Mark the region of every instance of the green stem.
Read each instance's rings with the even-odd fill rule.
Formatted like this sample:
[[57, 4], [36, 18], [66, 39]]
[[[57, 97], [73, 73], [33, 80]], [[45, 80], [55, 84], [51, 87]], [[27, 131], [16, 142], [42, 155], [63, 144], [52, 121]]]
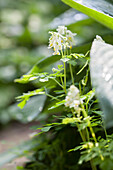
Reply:
[[[90, 160], [90, 162], [92, 170], [97, 170], [96, 166], [93, 164], [93, 160]], [[85, 141], [86, 143], [86, 140], [84, 134], [83, 135], [82, 131], [79, 131], [81, 137], [84, 143]], [[89, 131], [88, 133], [88, 142], [89, 140]], [[77, 123], [77, 128], [79, 128], [79, 125]], [[87, 130], [88, 130], [88, 129], [87, 128]]]
[[67, 93], [66, 90], [66, 65], [64, 61], [64, 89], [65, 93]]
[[[83, 133], [81, 132], [83, 131], [79, 131], [81, 137], [84, 143], [85, 141], [86, 143], [86, 139]], [[76, 123], [78, 129], [79, 129], [79, 125], [80, 124]]]
[[45, 93], [45, 95], [49, 97], [58, 101], [60, 101], [60, 100], [53, 96], [49, 94]]
[[81, 84], [79, 81], [79, 85], [80, 95], [82, 95]]
[[90, 160], [90, 162], [92, 170], [97, 170], [96, 166], [93, 164], [93, 160]]
[[89, 132], [86, 126], [87, 139], [89, 141], [90, 141]]
[[[84, 143], [86, 140], [85, 135], [83, 134], [81, 130], [79, 132], [81, 137]], [[73, 114], [73, 118], [74, 116], [76, 119], [76, 117], [72, 109], [71, 110]], [[77, 127], [79, 130], [79, 123], [76, 122]]]
[[88, 101], [86, 104], [86, 110], [88, 113]]
[[[91, 123], [89, 119], [87, 119], [87, 122], [92, 136], [95, 142], [96, 144], [97, 142], [97, 140], [95, 134], [91, 125]], [[82, 106], [82, 110], [84, 118], [87, 118], [88, 116], [85, 110], [83, 104]]]
[[74, 80], [72, 68], [71, 64], [69, 64], [71, 76], [73, 85], [74, 85]]
[[[86, 143], [86, 139], [85, 136], [82, 131], [79, 131], [81, 137], [84, 143], [85, 141]], [[92, 170], [97, 170], [96, 166], [93, 164], [93, 160], [90, 160], [90, 162]], [[88, 141], [90, 140], [89, 135], [88, 129], [86, 128], [87, 137]], [[79, 125], [80, 124], [76, 123], [78, 129], [79, 129]], [[74, 115], [74, 114], [73, 113], [73, 115]]]
[[54, 80], [60, 87], [64, 88], [56, 79], [52, 78], [50, 79]]
[[[96, 136], [91, 125], [91, 123], [89, 119], [87, 119], [87, 122], [92, 136], [95, 142], [96, 145], [97, 142]], [[88, 116], [85, 110], [83, 104], [82, 106], [82, 111], [85, 119], [86, 118], [88, 117]], [[103, 162], [104, 158], [102, 154], [101, 155], [101, 150], [99, 150], [100, 157]]]
[[62, 88], [64, 86], [62, 77], [59, 78], [61, 78]]
[[[63, 62], [64, 66], [64, 89], [65, 93], [67, 93], [66, 90], [66, 66], [65, 62]], [[62, 58], [63, 58], [65, 54], [65, 49], [64, 51], [64, 55], [62, 50], [61, 49]]]

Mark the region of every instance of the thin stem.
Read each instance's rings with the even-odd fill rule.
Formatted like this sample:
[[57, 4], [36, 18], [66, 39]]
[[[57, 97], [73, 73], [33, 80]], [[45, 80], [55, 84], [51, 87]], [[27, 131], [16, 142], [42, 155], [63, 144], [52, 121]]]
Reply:
[[[90, 162], [92, 170], [97, 170], [96, 166], [93, 164], [93, 160], [90, 160]], [[81, 137], [84, 143], [85, 141], [86, 143], [86, 139], [83, 133], [81, 132], [83, 131], [79, 131]], [[89, 140], [89, 131], [88, 133], [88, 142]], [[77, 128], [79, 128], [79, 126], [77, 122], [76, 125], [77, 123]]]
[[45, 95], [49, 97], [58, 101], [60, 101], [60, 100], [53, 96], [49, 94], [45, 93]]
[[[85, 136], [83, 132], [80, 130], [79, 132], [82, 140], [84, 141], [82, 142], [86, 142], [87, 141]], [[97, 170], [96, 166], [93, 164], [93, 160], [90, 160], [90, 162], [92, 170]], [[87, 128], [86, 129], [87, 137], [88, 141], [90, 141], [89, 134], [89, 132]], [[79, 129], [79, 125], [80, 124], [76, 123], [78, 129]], [[71, 110], [73, 114], [74, 118], [75, 116], [73, 112], [73, 110]]]
[[[90, 160], [90, 162], [92, 170], [97, 170], [96, 166], [93, 164], [93, 160]], [[86, 143], [86, 139], [83, 133], [81, 132], [83, 131], [79, 131], [81, 137], [84, 143], [85, 141]], [[88, 133], [88, 142], [89, 140], [89, 131]], [[79, 128], [79, 126], [77, 122], [76, 125], [77, 123], [77, 128]], [[86, 131], [88, 130], [87, 128]]]
[[[65, 93], [67, 93], [66, 90], [66, 66], [65, 62], [63, 62], [64, 66], [64, 89]], [[63, 51], [61, 49], [62, 59], [64, 56]], [[65, 54], [65, 51], [64, 52]]]
[[74, 80], [72, 68], [71, 64], [69, 64], [71, 76], [73, 85], [74, 85]]
[[[86, 140], [85, 135], [83, 134], [81, 130], [79, 132], [81, 137], [84, 143]], [[76, 119], [76, 117], [72, 109], [71, 110], [74, 118], [75, 117]], [[76, 122], [77, 127], [79, 130], [79, 123]]]
[[[91, 125], [91, 123], [89, 119], [87, 119], [88, 125], [92, 136], [95, 142], [96, 145], [97, 142], [96, 136]], [[81, 105], [82, 107], [82, 111], [85, 119], [86, 118], [87, 118], [88, 115], [87, 114], [85, 110], [83, 105]], [[99, 150], [99, 152], [101, 160], [104, 160], [104, 158], [102, 154], [101, 155], [101, 150]]]
[[90, 162], [92, 170], [97, 170], [96, 166], [93, 164], [93, 160], [90, 160]]
[[79, 85], [80, 95], [82, 95], [81, 84], [79, 81]]
[[[88, 125], [92, 136], [95, 142], [96, 144], [97, 142], [97, 140], [95, 134], [91, 125], [91, 123], [89, 119], [87, 119]], [[82, 106], [82, 111], [85, 119], [86, 118], [88, 117], [88, 116], [85, 110], [83, 104]]]
[[86, 102], [86, 110], [88, 113], [88, 102]]
[[62, 77], [60, 77], [62, 85], [63, 86], [64, 86]]
[[61, 49], [62, 59], [64, 55], [62, 50]]
[[[84, 143], [85, 141], [86, 143], [86, 139], [83, 133], [81, 132], [83, 131], [79, 131], [81, 137]], [[79, 125], [80, 124], [76, 123], [78, 129], [79, 129]]]
[[56, 79], [52, 78], [51, 79], [53, 80], [61, 87], [64, 89], [64, 88]]
[[85, 78], [84, 82], [85, 84], [83, 86], [83, 93], [84, 95], [85, 87], [86, 85], [88, 80], [88, 76], [89, 68], [88, 68]]
[[88, 141], [90, 141], [89, 132], [86, 126], [86, 130], [87, 136]]
[[66, 46], [66, 50], [68, 56], [68, 48]]
[[67, 93], [66, 90], [66, 65], [64, 61], [64, 89], [65, 93]]

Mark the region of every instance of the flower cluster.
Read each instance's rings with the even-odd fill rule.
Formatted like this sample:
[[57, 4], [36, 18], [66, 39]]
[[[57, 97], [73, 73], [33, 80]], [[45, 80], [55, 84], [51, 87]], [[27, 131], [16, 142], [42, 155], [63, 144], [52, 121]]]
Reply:
[[80, 100], [79, 89], [73, 85], [71, 85], [69, 89], [68, 93], [65, 99], [66, 103], [65, 101], [65, 106], [67, 107], [74, 108], [76, 110], [78, 107], [82, 102], [81, 98]]
[[54, 55], [60, 55], [60, 51], [63, 49], [66, 49], [68, 46], [68, 48], [72, 48], [72, 44], [73, 45], [75, 44], [74, 37], [76, 34], [77, 33], [73, 33], [69, 30], [67, 30], [67, 27], [63, 26], [58, 26], [57, 32], [48, 32], [52, 35], [51, 36], [49, 39], [49, 47], [47, 48], [52, 48], [53, 46], [54, 50], [53, 56]]

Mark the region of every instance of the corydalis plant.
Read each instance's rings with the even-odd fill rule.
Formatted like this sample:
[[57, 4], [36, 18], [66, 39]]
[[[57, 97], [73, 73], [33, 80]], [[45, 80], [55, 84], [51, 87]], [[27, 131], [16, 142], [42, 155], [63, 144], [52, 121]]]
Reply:
[[[83, 99], [81, 101], [79, 90], [74, 84], [74, 78], [72, 69], [71, 64], [69, 64], [70, 68], [71, 78], [73, 83], [68, 90], [68, 94], [66, 88], [66, 64], [65, 64], [68, 60], [70, 58], [67, 58], [68, 54], [68, 50], [66, 49], [70, 48], [70, 50], [75, 43], [74, 38], [74, 37], [76, 34], [68, 30], [67, 29], [65, 26], [59, 26], [57, 30], [57, 32], [48, 32], [52, 34], [52, 35], [49, 40], [49, 48], [54, 48], [54, 55], [59, 55], [61, 50], [62, 57], [61, 61], [62, 60], [64, 64], [64, 82], [62, 82], [62, 85], [64, 90], [67, 95], [66, 96], [64, 105], [67, 107], [69, 107], [71, 112], [73, 116], [70, 118], [65, 118], [62, 120], [62, 124], [75, 123], [80, 133], [81, 139], [82, 137], [83, 142], [92, 143], [92, 147], [90, 148], [93, 148], [93, 146], [98, 146], [98, 142], [97, 141], [96, 136], [92, 127], [91, 120], [91, 118], [86, 111], [84, 106]], [[98, 149], [98, 153], [101, 160], [104, 160], [104, 158], [102, 154], [100, 149]], [[90, 161], [92, 169], [96, 169], [96, 167], [93, 163], [93, 161], [91, 157]], [[86, 124], [84, 128], [83, 129], [79, 129], [82, 124]], [[91, 141], [90, 136], [91, 135], [93, 139], [93, 142]], [[69, 54], [70, 56], [74, 56], [74, 54]], [[84, 148], [84, 146], [81, 147]], [[64, 59], [65, 57], [65, 61]], [[93, 143], [94, 141], [94, 145]], [[89, 150], [89, 147], [88, 148]]]
[[[22, 102], [18, 105], [22, 108], [29, 99], [30, 97], [38, 94], [42, 94], [46, 95], [56, 101], [55, 105], [54, 105], [48, 110], [55, 108], [56, 108], [62, 105], [64, 107], [65, 111], [65, 118], [62, 118], [62, 119], [61, 123], [53, 123], [45, 125], [46, 127], [41, 128], [42, 132], [40, 133], [46, 132], [52, 128], [52, 127], [60, 125], [73, 124], [73, 128], [74, 127], [76, 126], [80, 134], [81, 138], [84, 143], [81, 144], [77, 149], [75, 148], [70, 150], [70, 151], [74, 151], [78, 149], [87, 149], [83, 152], [82, 159], [78, 162], [81, 163], [84, 161], [90, 161], [92, 169], [96, 170], [96, 167], [93, 162], [94, 162], [94, 158], [97, 157], [103, 162], [104, 158], [103, 153], [100, 147], [101, 144], [98, 141], [94, 132], [92, 122], [93, 122], [92, 118], [88, 113], [89, 102], [94, 96], [95, 95], [94, 90], [89, 91], [87, 94], [84, 94], [84, 86], [86, 86], [88, 77], [88, 72], [87, 70], [84, 82], [84, 85], [80, 83], [84, 78], [79, 82], [77, 82], [80, 87], [80, 91], [75, 85], [75, 75], [74, 77], [72, 66], [74, 66], [76, 60], [80, 58], [84, 58], [87, 56], [82, 54], [71, 53], [72, 44], [73, 45], [75, 45], [75, 42], [74, 37], [77, 33], [73, 33], [64, 26], [59, 26], [57, 30], [56, 31], [58, 32], [48, 32], [52, 34], [49, 40], [49, 48], [54, 48], [54, 55], [58, 55], [61, 54], [61, 58], [60, 61], [63, 62], [63, 65], [58, 65], [58, 68], [53, 68], [52, 71], [54, 73], [32, 73], [29, 75], [24, 75], [23, 78], [24, 80], [31, 81], [38, 79], [41, 83], [46, 83], [50, 80], [54, 80], [56, 84], [60, 86], [60, 91], [59, 95], [55, 96], [48, 94], [45, 84], [44, 85], [41, 89], [38, 89], [23, 95], [17, 98]], [[71, 83], [67, 83], [67, 67], [69, 64], [69, 69], [71, 77]], [[84, 66], [80, 69], [79, 73], [81, 73], [88, 64], [88, 60], [86, 60], [86, 62]], [[89, 156], [87, 160], [84, 156], [86, 152]], [[90, 156], [90, 154], [93, 154], [94, 152], [94, 156]], [[49, 89], [51, 89], [51, 85], [50, 84]], [[67, 113], [68, 113], [70, 114], [69, 118]], [[67, 49], [70, 48], [70, 50]], [[54, 87], [57, 88], [57, 86]]]
[[[64, 67], [64, 83], [61, 77], [61, 82], [64, 90], [66, 94], [66, 66], [65, 61], [66, 63], [69, 59], [70, 58], [66, 58], [68, 54], [68, 48], [70, 48], [71, 49], [74, 44], [75, 46], [75, 42], [74, 37], [76, 34], [77, 33], [72, 33], [71, 31], [66, 28], [68, 27], [62, 26], [57, 26], [59, 27], [55, 30], [58, 32], [48, 32], [52, 35], [51, 36], [49, 39], [49, 47], [47, 48], [52, 48], [53, 46], [54, 51], [53, 55], [60, 55], [60, 54], [62, 55], [62, 59], [61, 60], [63, 61]], [[70, 71], [73, 84], [74, 84], [74, 80], [71, 64], [69, 64], [70, 66]]]

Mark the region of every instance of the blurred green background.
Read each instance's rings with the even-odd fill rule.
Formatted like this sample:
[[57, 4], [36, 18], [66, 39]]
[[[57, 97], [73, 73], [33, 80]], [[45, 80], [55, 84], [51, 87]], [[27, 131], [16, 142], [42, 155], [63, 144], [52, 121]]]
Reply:
[[47, 48], [49, 35], [48, 34], [49, 23], [57, 16], [61, 13], [67, 10], [69, 7], [65, 5], [59, 0], [31, 0], [1, 0], [0, 3], [0, 123], [5, 124], [12, 120], [17, 120], [22, 121], [23, 117], [27, 117], [28, 114], [24, 115], [15, 112], [16, 107], [15, 102], [15, 97], [22, 94], [22, 93], [27, 91], [33, 89], [33, 85], [31, 84], [27, 85], [23, 85], [15, 83], [13, 79], [18, 78], [27, 73], [36, 62], [46, 56], [51, 55]]

